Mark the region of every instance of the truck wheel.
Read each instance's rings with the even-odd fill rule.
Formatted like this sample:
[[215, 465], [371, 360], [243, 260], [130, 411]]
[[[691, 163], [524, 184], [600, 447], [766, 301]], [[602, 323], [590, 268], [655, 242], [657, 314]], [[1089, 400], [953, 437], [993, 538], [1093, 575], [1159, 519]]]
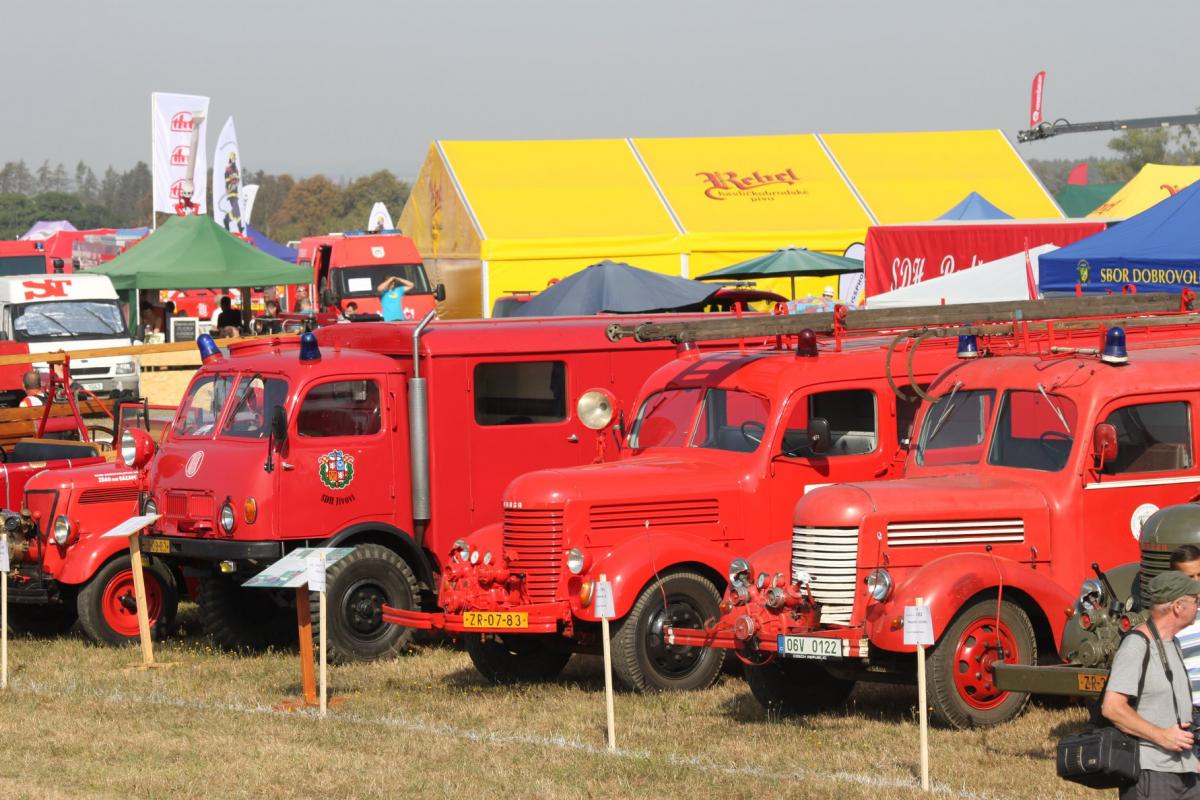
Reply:
[[743, 664], [745, 679], [754, 697], [767, 711], [779, 713], [786, 716], [817, 712], [839, 707], [845, 703], [854, 686], [854, 681], [835, 677], [818, 664], [796, 659], [777, 657], [770, 662], [762, 665]]
[[61, 601], [43, 605], [14, 604], [9, 606], [8, 617], [9, 627], [14, 633], [38, 636], [56, 636], [67, 632], [73, 627], [78, 618], [73, 587], [65, 587]]
[[[129, 556], [121, 556], [107, 562], [80, 590], [77, 599], [77, 610], [82, 630], [93, 641], [104, 644], [124, 644], [138, 639], [139, 635], [134, 578]], [[173, 575], [165, 566], [157, 562], [144, 563], [143, 573], [148, 617], [152, 636], [157, 639], [166, 635], [173, 628], [178, 604], [178, 595]]]
[[213, 575], [204, 577], [200, 582], [197, 598], [204, 632], [219, 648], [235, 651], [258, 651], [273, 646], [284, 646], [295, 643], [296, 625], [295, 610], [275, 602], [271, 589], [244, 589], [235, 578]]
[[[410, 629], [384, 622], [381, 609], [383, 604], [402, 609], [413, 609], [419, 606], [419, 591], [415, 575], [405, 561], [392, 550], [377, 544], [363, 544], [355, 547], [353, 552], [330, 566], [327, 573], [327, 610], [328, 620], [327, 651], [330, 662], [337, 663], [374, 660], [398, 654], [409, 646], [414, 632]], [[311, 595], [314, 642], [319, 635], [319, 594]]]
[[663, 630], [668, 626], [702, 629], [707, 620], [718, 618], [720, 595], [711, 581], [695, 572], [678, 572], [656, 579], [642, 591], [626, 618], [618, 623], [612, 637], [612, 654], [614, 669], [620, 680], [630, 688], [642, 692], [703, 689], [712, 685], [719, 675], [727, 652], [722, 649], [668, 645]]
[[464, 634], [465, 648], [479, 673], [495, 684], [506, 685], [541, 682], [553, 679], [560, 674], [572, 655], [558, 636], [539, 634], [493, 635], [485, 639], [481, 634]]
[[985, 598], [973, 603], [959, 612], [931, 651], [928, 664], [927, 685], [929, 700], [936, 717], [956, 729], [995, 725], [1012, 719], [1023, 710], [1029, 699], [1028, 693], [1006, 692], [996, 689], [992, 667], [999, 660], [998, 641], [1003, 646], [1006, 662], [1023, 665], [1034, 665], [1037, 659], [1036, 641], [1032, 625], [1027, 615], [1019, 606], [1007, 601], [1001, 603], [999, 625], [996, 619], [997, 600]]

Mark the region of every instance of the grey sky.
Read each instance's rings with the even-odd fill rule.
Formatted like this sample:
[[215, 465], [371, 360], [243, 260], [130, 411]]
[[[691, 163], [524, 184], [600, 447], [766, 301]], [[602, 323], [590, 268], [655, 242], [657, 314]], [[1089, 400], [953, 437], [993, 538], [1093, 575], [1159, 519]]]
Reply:
[[[1039, 68], [1048, 70], [1046, 115], [1079, 121], [1189, 113], [1200, 101], [1191, 83], [1200, 72], [1199, 5], [1193, 2], [968, 2], [734, 2], [514, 0], [503, 2], [383, 2], [294, 0], [290, 2], [56, 0], [4, 4], [5, 46], [0, 51], [0, 160], [87, 162], [98, 170], [149, 160], [149, 94], [157, 90], [211, 95], [209, 149], [228, 114], [235, 116], [245, 168], [347, 177], [383, 167], [413, 177], [433, 139], [506, 139], [734, 135], [806, 132], [1000, 128], [1011, 136], [1028, 122], [1030, 81]], [[1025, 157], [1070, 157], [1103, 153], [1110, 134], [1087, 134], [1020, 146]]]

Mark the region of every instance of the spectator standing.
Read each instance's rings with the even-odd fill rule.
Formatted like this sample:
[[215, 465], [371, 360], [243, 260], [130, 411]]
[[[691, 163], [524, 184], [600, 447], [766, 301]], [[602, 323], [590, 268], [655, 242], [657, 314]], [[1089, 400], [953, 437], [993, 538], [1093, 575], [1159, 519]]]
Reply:
[[384, 321], [400, 321], [404, 320], [403, 299], [405, 292], [414, 288], [413, 282], [398, 276], [390, 276], [383, 281], [375, 288], [381, 299], [382, 314]]
[[39, 407], [45, 405], [45, 398], [42, 388], [40, 374], [35, 370], [28, 370], [23, 377], [23, 386], [25, 391], [25, 395], [19, 403], [19, 407]]

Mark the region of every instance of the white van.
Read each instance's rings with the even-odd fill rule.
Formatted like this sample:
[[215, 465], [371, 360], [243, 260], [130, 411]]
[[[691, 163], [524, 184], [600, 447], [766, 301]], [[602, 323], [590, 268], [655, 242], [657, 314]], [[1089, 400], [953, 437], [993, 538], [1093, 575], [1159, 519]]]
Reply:
[[[116, 292], [106, 275], [67, 274], [12, 276], [0, 278], [0, 337], [27, 344], [31, 353], [83, 350], [131, 345], [127, 323]], [[134, 397], [138, 395], [140, 370], [136, 357], [126, 355], [71, 360], [71, 376], [82, 388], [99, 396], [115, 396], [123, 391]], [[35, 363], [35, 367], [44, 371], [47, 365]]]

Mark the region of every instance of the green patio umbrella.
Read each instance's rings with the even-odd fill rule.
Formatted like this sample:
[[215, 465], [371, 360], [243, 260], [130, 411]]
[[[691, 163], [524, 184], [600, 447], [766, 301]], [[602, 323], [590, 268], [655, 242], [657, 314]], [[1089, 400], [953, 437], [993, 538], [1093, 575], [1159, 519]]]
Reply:
[[769, 254], [698, 276], [697, 280], [715, 280], [760, 277], [764, 278], [791, 277], [791, 296], [795, 300], [795, 277], [824, 277], [862, 272], [864, 268], [863, 262], [855, 259], [818, 252], [792, 246], [788, 246]]

